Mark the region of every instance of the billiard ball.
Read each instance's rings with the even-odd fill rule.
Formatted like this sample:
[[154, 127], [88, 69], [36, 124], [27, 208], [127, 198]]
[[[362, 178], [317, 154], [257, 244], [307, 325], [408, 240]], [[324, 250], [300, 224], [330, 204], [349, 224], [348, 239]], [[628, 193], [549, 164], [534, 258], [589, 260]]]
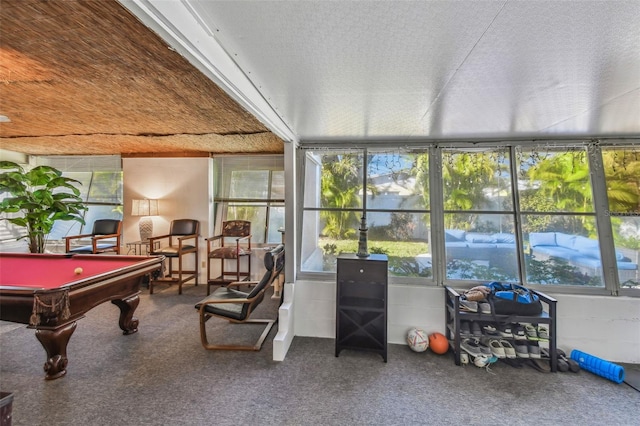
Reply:
[[75, 268], [74, 272], [77, 276], [78, 275], [82, 274], [83, 270], [81, 267], [77, 267], [79, 268]]

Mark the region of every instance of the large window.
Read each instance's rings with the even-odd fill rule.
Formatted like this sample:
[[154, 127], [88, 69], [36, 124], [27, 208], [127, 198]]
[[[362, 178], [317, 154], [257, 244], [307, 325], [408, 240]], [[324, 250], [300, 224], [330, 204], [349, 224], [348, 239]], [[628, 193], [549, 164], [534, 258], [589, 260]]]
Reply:
[[548, 149], [541, 153], [537, 150], [518, 150], [518, 182], [523, 236], [528, 248], [525, 265], [527, 281], [531, 283], [546, 284], [604, 286], [592, 188], [590, 177], [587, 146], [569, 150], [564, 148]]
[[216, 204], [216, 226], [220, 228], [222, 221], [230, 220], [247, 220], [251, 222], [252, 242], [259, 244], [274, 244], [282, 241], [282, 235], [280, 231], [284, 229], [284, 204], [285, 200], [284, 183], [284, 165], [282, 156], [243, 156], [241, 157], [221, 157], [214, 160], [216, 180], [216, 194], [214, 200]]
[[[601, 147], [594, 142], [571, 144], [495, 144], [469, 147], [453, 144], [427, 148], [323, 150], [308, 146], [304, 158], [304, 178], [303, 237], [301, 241], [301, 272], [335, 272], [337, 255], [344, 252], [357, 253], [360, 230], [364, 223], [368, 230], [369, 253], [386, 253], [389, 257], [389, 272], [396, 282], [414, 282], [399, 277], [419, 277], [422, 283], [437, 281], [502, 281], [538, 285], [558, 285], [564, 287], [606, 289], [615, 293], [622, 288], [640, 288], [640, 155], [637, 148], [630, 146]], [[609, 205], [606, 212], [596, 206]]]
[[[398, 151], [368, 150], [366, 154], [362, 151], [309, 151], [306, 156], [304, 211], [304, 237], [302, 241], [302, 270], [312, 272], [335, 272], [337, 255], [344, 252], [357, 252], [360, 230], [366, 228], [368, 237], [368, 252], [388, 254], [390, 275], [406, 277], [418, 277], [432, 279], [430, 241], [429, 180], [429, 155], [422, 151]], [[366, 186], [362, 176], [366, 157]]]
[[622, 288], [638, 288], [639, 281], [639, 272], [632, 265], [640, 265], [640, 147], [614, 147], [603, 149], [603, 165], [606, 181], [606, 186], [609, 209], [606, 214], [611, 223], [615, 248], [615, 257], [618, 268], [619, 281]]
[[[120, 156], [57, 156], [55, 157], [32, 157], [32, 166], [47, 165], [60, 170], [64, 176], [78, 180], [81, 184], [76, 187], [81, 191], [80, 195], [88, 209], [84, 211], [83, 217], [85, 224], [75, 221], [56, 221], [51, 232], [47, 237], [48, 243], [47, 250], [56, 251], [60, 248], [56, 247], [65, 236], [91, 233], [94, 221], [98, 219], [123, 219], [123, 179], [120, 160]], [[0, 239], [20, 237], [24, 230], [14, 227], [7, 230]]]
[[457, 149], [442, 150], [442, 180], [445, 235], [446, 279], [465, 279], [515, 281], [518, 276], [514, 213], [510, 166], [510, 154], [506, 148], [469, 151]]
[[64, 176], [75, 179], [81, 182], [79, 188], [87, 209], [84, 214], [85, 225], [75, 221], [57, 221], [54, 226], [48, 240], [60, 240], [69, 235], [77, 235], [91, 233], [96, 219], [115, 219], [122, 220], [123, 214], [123, 180], [122, 171], [95, 171], [93, 172], [63, 172]]

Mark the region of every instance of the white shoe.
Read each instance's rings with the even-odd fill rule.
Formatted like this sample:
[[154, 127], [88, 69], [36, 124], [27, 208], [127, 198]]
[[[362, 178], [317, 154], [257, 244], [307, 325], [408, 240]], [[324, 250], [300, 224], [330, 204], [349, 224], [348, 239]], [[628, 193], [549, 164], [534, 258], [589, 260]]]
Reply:
[[539, 325], [537, 329], [538, 336], [538, 340], [543, 341], [548, 341], [549, 337], [549, 331], [547, 327], [543, 325]]
[[507, 358], [516, 358], [517, 356], [515, 349], [508, 340], [499, 340], [500, 344], [502, 345], [504, 349], [505, 355]]
[[474, 313], [478, 311], [478, 303], [474, 301], [469, 301], [464, 299], [460, 299], [459, 302], [461, 311], [471, 312], [475, 312]]
[[506, 356], [505, 349], [504, 347], [499, 340], [494, 339], [490, 339], [489, 346], [492, 352], [492, 354], [498, 358], [505, 358]]

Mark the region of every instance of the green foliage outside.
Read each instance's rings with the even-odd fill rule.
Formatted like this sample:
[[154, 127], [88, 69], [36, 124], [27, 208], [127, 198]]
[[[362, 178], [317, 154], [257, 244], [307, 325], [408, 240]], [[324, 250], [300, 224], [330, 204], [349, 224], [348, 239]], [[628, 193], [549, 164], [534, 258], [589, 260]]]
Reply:
[[444, 210], [458, 210], [461, 214], [446, 215], [445, 222], [445, 229], [461, 229], [465, 230], [476, 229], [478, 214], [473, 212], [463, 213], [469, 210], [480, 210], [489, 202], [485, 189], [495, 187], [500, 187], [499, 172], [506, 167], [499, 162], [504, 156], [501, 152], [481, 153], [444, 152], [443, 157], [443, 168], [442, 172], [444, 199]]
[[[370, 254], [387, 254], [389, 262], [389, 269], [392, 274], [398, 276], [428, 277], [432, 275], [431, 269], [419, 264], [416, 260], [416, 255], [427, 253], [428, 247], [426, 243], [422, 242], [400, 241], [373, 241], [369, 240], [368, 248]], [[329, 269], [330, 264], [335, 262], [337, 256], [342, 253], [353, 253], [357, 252], [358, 246], [357, 240], [339, 240], [324, 238], [318, 242], [324, 253], [325, 269]]]
[[[322, 206], [344, 209], [361, 207], [361, 200], [358, 193], [362, 187], [362, 179], [360, 174], [361, 160], [360, 155], [350, 154], [342, 154], [331, 156], [325, 156], [322, 168], [321, 191]], [[349, 211], [322, 211], [320, 217], [324, 220], [325, 226], [321, 233], [331, 238], [350, 238], [356, 234], [360, 217], [360, 213]]]
[[[423, 242], [399, 241], [390, 241], [368, 240], [368, 248], [370, 253], [386, 254], [391, 257], [414, 257], [420, 254], [427, 253], [428, 249], [428, 245]], [[340, 240], [328, 238], [321, 238], [319, 244], [325, 254], [337, 255], [343, 253], [353, 253], [357, 252], [358, 246], [358, 241], [354, 239], [352, 240]]]
[[[519, 193], [520, 210], [547, 214], [528, 215], [522, 227], [525, 235], [531, 232], [557, 231], [597, 238], [593, 216], [569, 215], [553, 215], [557, 212], [592, 213], [594, 208], [586, 150], [573, 150], [559, 153], [523, 152], [520, 161], [520, 182], [528, 182], [530, 189], [521, 189]], [[506, 152], [497, 151], [484, 153], [443, 152], [442, 173], [444, 197], [444, 209], [457, 212], [445, 215], [445, 228], [492, 232], [490, 225], [479, 222], [478, 214], [470, 210], [481, 210], [488, 203], [487, 188], [498, 188], [505, 185], [505, 175], [509, 173], [508, 162], [504, 161]], [[610, 209], [622, 213], [640, 211], [640, 160], [636, 152], [605, 150], [603, 154]], [[360, 174], [361, 155], [350, 154], [324, 157], [322, 173], [322, 206], [330, 208], [357, 208], [361, 206], [359, 192], [362, 186]], [[390, 259], [410, 259], [427, 251], [425, 242], [411, 242], [412, 229], [411, 214], [392, 213], [392, 224], [369, 230], [369, 250], [388, 254]], [[326, 224], [320, 244], [326, 255], [357, 251], [357, 231], [359, 224], [359, 212], [321, 211], [321, 217]], [[540, 262], [533, 260], [529, 268], [530, 278], [540, 282], [551, 282], [551, 276], [565, 284], [600, 285], [598, 277], [581, 276], [571, 265], [548, 261]], [[428, 154], [419, 154], [414, 157], [414, 164], [409, 173], [416, 178], [416, 192], [422, 195], [425, 206], [429, 206]], [[492, 270], [483, 271], [484, 265], [449, 264], [458, 274], [490, 279], [500, 278], [500, 271]], [[614, 217], [612, 223], [616, 244], [632, 249], [640, 249], [640, 238], [620, 234], [621, 220]], [[512, 211], [510, 197], [505, 197], [504, 212]]]

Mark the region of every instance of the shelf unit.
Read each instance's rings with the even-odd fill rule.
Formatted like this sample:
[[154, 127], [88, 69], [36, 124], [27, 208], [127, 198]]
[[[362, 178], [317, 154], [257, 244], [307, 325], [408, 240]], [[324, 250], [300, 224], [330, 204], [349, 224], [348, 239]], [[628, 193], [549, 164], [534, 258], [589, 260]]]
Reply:
[[504, 324], [513, 323], [547, 324], [549, 329], [549, 356], [551, 371], [556, 373], [557, 369], [557, 355], [556, 351], [557, 347], [556, 334], [557, 300], [539, 291], [532, 290], [539, 297], [543, 304], [543, 311], [540, 315], [532, 316], [510, 315], [497, 315], [478, 312], [477, 313], [460, 311], [460, 299], [461, 295], [455, 290], [449, 286], [445, 286], [445, 308], [446, 336], [454, 352], [455, 365], [461, 365], [460, 355], [461, 351], [460, 346], [461, 340], [460, 331], [461, 321], [474, 321], [484, 323]]
[[354, 254], [341, 254], [337, 260], [336, 332], [335, 351], [336, 358], [342, 349], [349, 349], [371, 351], [380, 354], [387, 363], [387, 288], [388, 260], [386, 255], [373, 254], [365, 258], [358, 257]]

